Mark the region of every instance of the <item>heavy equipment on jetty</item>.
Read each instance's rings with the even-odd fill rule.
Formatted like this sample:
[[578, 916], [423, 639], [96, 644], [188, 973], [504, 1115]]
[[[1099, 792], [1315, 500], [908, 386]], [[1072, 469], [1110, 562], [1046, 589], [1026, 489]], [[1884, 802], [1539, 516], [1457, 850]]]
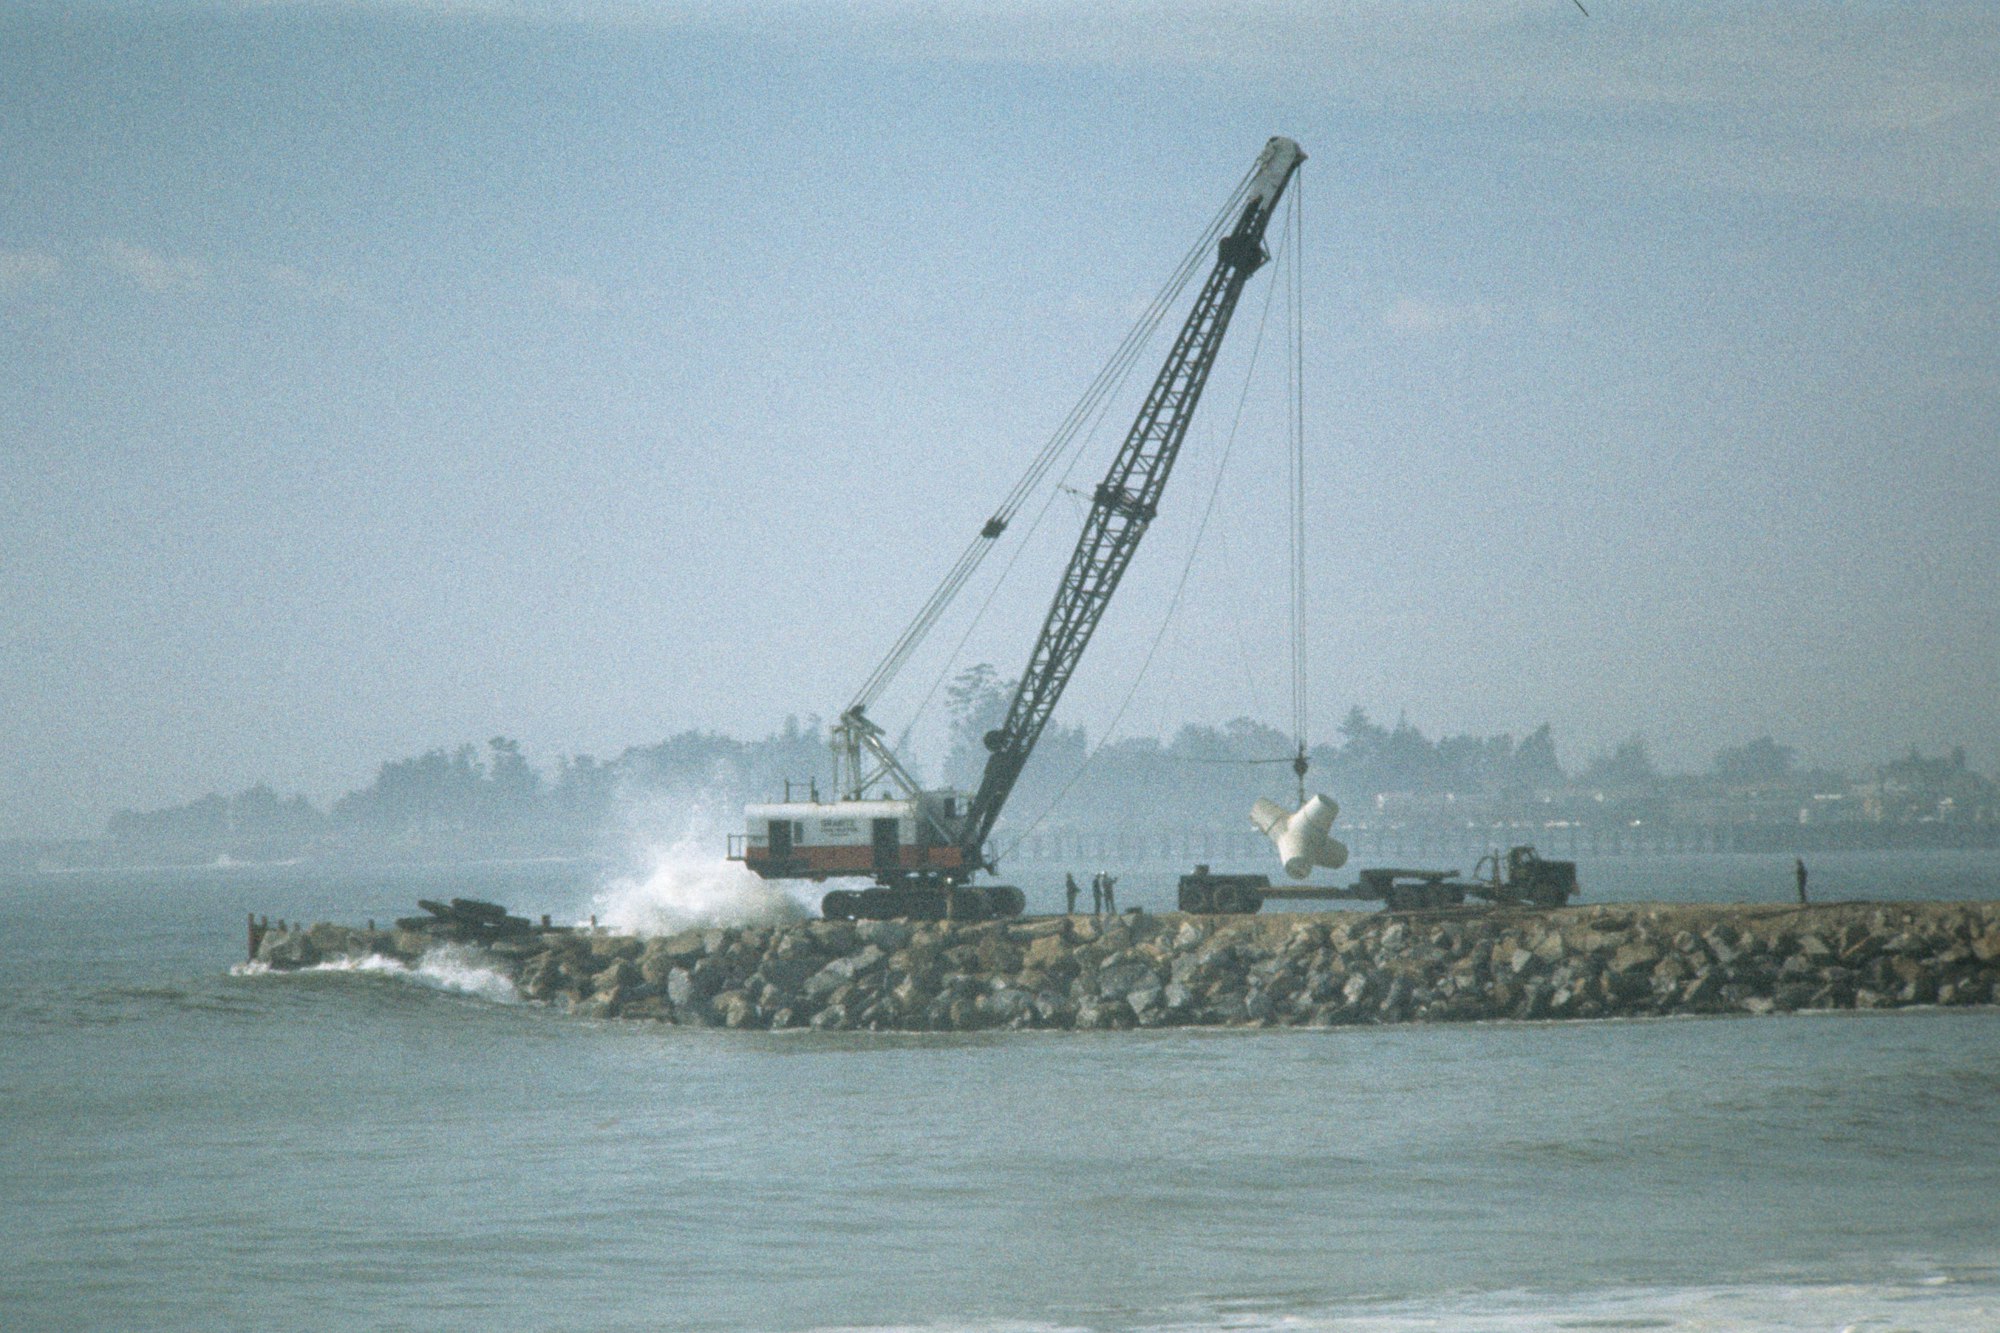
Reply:
[[1522, 845], [1481, 857], [1470, 879], [1461, 879], [1456, 871], [1391, 868], [1361, 869], [1353, 886], [1275, 885], [1263, 874], [1213, 874], [1205, 864], [1179, 879], [1177, 906], [1188, 913], [1255, 914], [1268, 901], [1377, 901], [1391, 912], [1439, 910], [1463, 905], [1470, 897], [1498, 906], [1552, 908], [1564, 906], [1577, 892], [1576, 862], [1545, 859], [1532, 846]]
[[1026, 899], [1016, 886], [972, 883], [974, 875], [997, 868], [986, 842], [1134, 553], [1151, 522], [1245, 284], [1266, 261], [1265, 230], [1304, 154], [1290, 138], [1273, 137], [1169, 288], [1192, 276], [1212, 239], [1215, 261], [1121, 447], [1090, 499], [1089, 512], [1002, 724], [983, 737], [988, 756], [976, 793], [922, 789], [895, 754], [868, 709], [1010, 523], [1014, 513], [1078, 427], [1093, 417], [1164, 310], [1165, 296], [1122, 346], [1016, 489], [986, 523], [830, 731], [835, 761], [835, 797], [748, 805], [744, 834], [732, 836], [727, 855], [769, 879], [873, 878], [874, 888], [827, 892], [821, 910], [828, 918], [982, 918], [1019, 915]]

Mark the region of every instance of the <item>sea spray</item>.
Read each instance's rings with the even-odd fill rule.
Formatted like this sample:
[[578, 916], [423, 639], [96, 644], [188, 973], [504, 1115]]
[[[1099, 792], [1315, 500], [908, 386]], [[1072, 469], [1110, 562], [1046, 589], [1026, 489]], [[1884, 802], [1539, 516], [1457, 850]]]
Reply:
[[762, 878], [722, 855], [726, 840], [713, 798], [678, 802], [655, 796], [626, 801], [625, 818], [631, 871], [614, 876], [592, 897], [591, 912], [599, 924], [622, 933], [656, 936], [690, 928], [781, 924], [816, 915], [817, 903], [826, 886], [801, 883], [796, 894]]
[[417, 983], [439, 989], [503, 1003], [514, 1003], [520, 998], [512, 978], [485, 963], [476, 951], [457, 946], [449, 945], [426, 951], [410, 974]]

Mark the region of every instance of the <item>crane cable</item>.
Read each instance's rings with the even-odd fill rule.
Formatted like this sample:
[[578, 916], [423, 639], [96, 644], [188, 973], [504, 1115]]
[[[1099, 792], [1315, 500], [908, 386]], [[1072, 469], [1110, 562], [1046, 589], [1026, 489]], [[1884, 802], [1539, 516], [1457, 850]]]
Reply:
[[1290, 617], [1293, 718], [1299, 805], [1305, 802], [1305, 779], [1308, 768], [1309, 700], [1305, 611], [1306, 589], [1306, 539], [1303, 332], [1303, 268], [1304, 252], [1303, 181], [1291, 193], [1285, 239], [1291, 241], [1288, 292], [1289, 343], [1288, 376], [1288, 430], [1291, 459], [1290, 512]]
[[1058, 496], [1072, 489], [1065, 484], [1083, 454], [1083, 446], [1094, 437], [1112, 401], [1107, 397], [1054, 486], [1050, 488], [1042, 504], [998, 576], [991, 585], [933, 679], [930, 686], [898, 737], [896, 748], [902, 749], [914, 729], [930, 706], [994, 601], [1024, 554], [1029, 550], [1032, 537], [1048, 517]]
[[1140, 353], [1219, 235], [1248, 186], [1248, 174], [1161, 290], [1019, 480], [962, 553], [917, 616], [861, 688], [850, 707], [864, 710], [881, 695], [993, 548], [996, 537], [1000, 536], [1055, 462], [1077, 438], [1081, 426], [1102, 413], [1103, 406], [1124, 381]]
[[916, 616], [854, 696], [848, 711], [863, 711], [879, 698], [976, 570], [1054, 464], [1071, 446], [1083, 426], [1098, 416], [1125, 379], [1159, 325], [1234, 218], [1243, 201], [1256, 170], [1255, 165], [1241, 179], [1227, 200], [1110, 358], [999, 506], [969, 543]]

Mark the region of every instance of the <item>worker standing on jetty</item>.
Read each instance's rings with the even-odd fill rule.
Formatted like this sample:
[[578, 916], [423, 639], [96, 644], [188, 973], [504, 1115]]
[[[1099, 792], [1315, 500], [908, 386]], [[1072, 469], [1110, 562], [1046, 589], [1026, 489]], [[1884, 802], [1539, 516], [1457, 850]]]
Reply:
[[1808, 872], [1801, 856], [1795, 859], [1795, 875], [1798, 900], [1800, 905], [1804, 906], [1808, 904], [1807, 888]]
[[1080, 889], [1072, 873], [1065, 873], [1066, 915], [1075, 915]]
[[1105, 872], [1103, 876], [1103, 907], [1105, 914], [1116, 915], [1114, 892], [1116, 878]]

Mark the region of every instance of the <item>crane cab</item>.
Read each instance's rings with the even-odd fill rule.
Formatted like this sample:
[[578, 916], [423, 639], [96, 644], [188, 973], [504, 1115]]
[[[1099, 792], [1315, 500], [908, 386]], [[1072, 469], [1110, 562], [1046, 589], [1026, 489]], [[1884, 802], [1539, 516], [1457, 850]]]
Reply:
[[964, 802], [957, 791], [933, 791], [902, 799], [773, 802], [745, 806], [745, 833], [731, 838], [728, 855], [764, 878], [822, 880], [844, 877], [872, 878], [884, 883], [911, 880], [961, 880], [974, 868], [958, 844], [945, 834], [956, 831]]

